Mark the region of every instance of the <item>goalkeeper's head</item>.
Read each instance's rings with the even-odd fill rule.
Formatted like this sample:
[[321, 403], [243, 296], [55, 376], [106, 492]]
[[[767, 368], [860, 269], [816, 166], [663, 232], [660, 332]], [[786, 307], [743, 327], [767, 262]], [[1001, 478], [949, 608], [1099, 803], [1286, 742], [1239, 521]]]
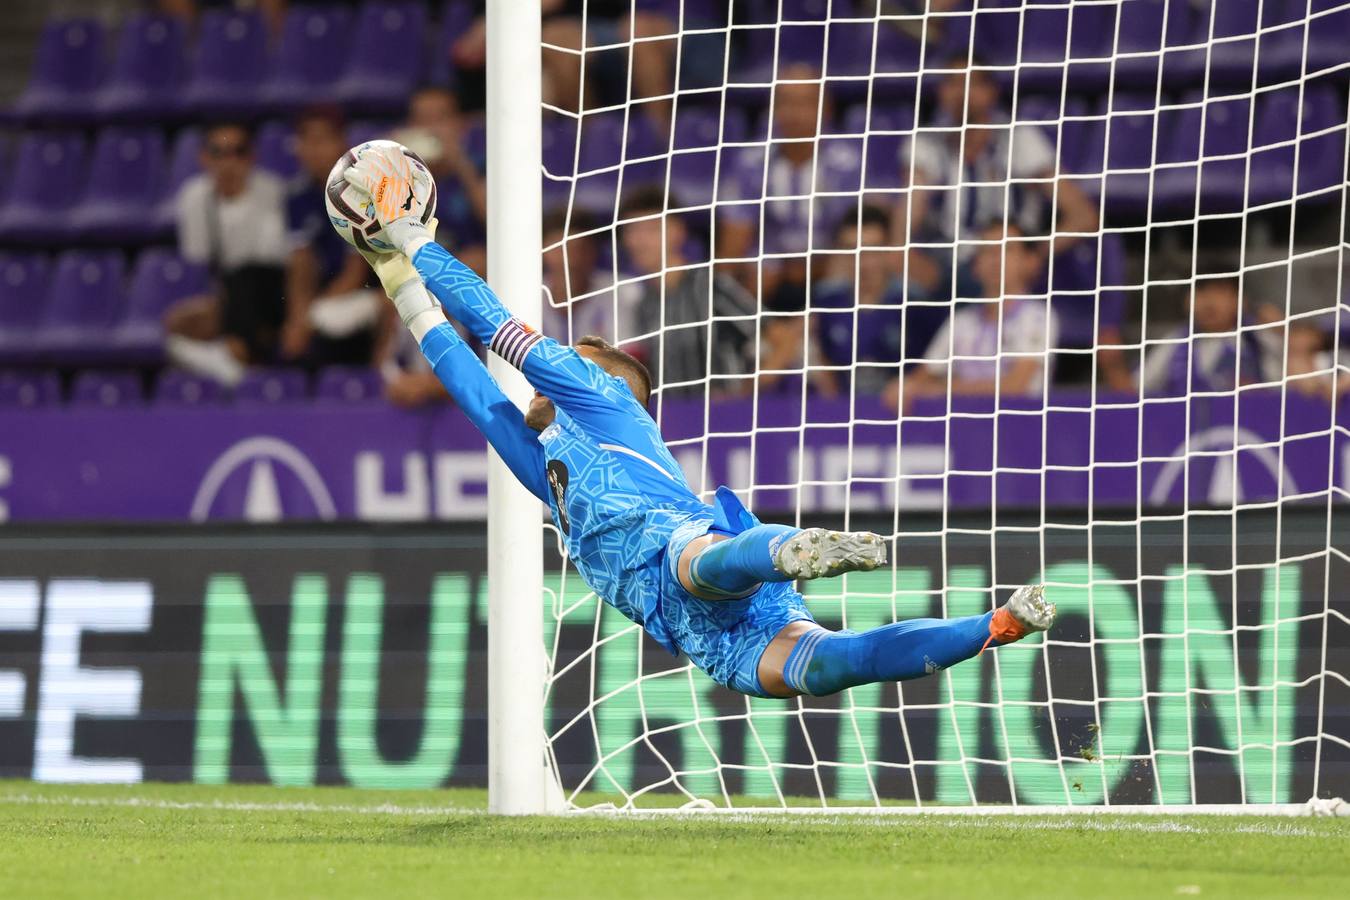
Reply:
[[[593, 362], [612, 375], [623, 379], [638, 402], [645, 407], [648, 402], [652, 387], [651, 375], [645, 365], [635, 357], [613, 345], [600, 336], [589, 335], [579, 339], [574, 346], [580, 355]], [[555, 409], [552, 401], [537, 391], [525, 415], [525, 424], [536, 431], [541, 431], [554, 421]]]

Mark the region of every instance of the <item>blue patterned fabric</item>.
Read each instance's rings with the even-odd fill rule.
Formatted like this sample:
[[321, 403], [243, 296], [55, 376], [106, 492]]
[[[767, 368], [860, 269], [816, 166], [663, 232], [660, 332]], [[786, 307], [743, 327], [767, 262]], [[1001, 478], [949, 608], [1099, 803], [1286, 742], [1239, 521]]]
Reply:
[[524, 372], [531, 384], [555, 404], [555, 421], [535, 437], [502, 407], [509, 402], [480, 362], [471, 363], [439, 326], [422, 343], [443, 383], [522, 481], [537, 494], [539, 481], [520, 471], [542, 457], [544, 494], [573, 564], [597, 595], [636, 623], [673, 654], [682, 650], [718, 683], [762, 697], [755, 671], [763, 649], [784, 624], [810, 616], [791, 584], [770, 585], [743, 600], [730, 603], [698, 600], [681, 588], [673, 566], [689, 541], [714, 529], [733, 535], [759, 524], [724, 487], [718, 491], [716, 505], [703, 504], [691, 490], [650, 415], [623, 380], [511, 316], [481, 279], [437, 244], [428, 244], [417, 251], [413, 262], [432, 293], [452, 317], [465, 325], [477, 338]]

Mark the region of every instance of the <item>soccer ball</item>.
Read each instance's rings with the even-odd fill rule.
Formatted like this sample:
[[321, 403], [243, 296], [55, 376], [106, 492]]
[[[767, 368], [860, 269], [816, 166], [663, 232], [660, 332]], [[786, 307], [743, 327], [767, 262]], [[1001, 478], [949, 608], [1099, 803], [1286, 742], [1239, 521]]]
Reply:
[[382, 227], [376, 217], [374, 204], [345, 180], [343, 172], [367, 154], [389, 153], [405, 155], [412, 162], [414, 203], [420, 211], [420, 219], [425, 224], [433, 217], [436, 205], [436, 182], [423, 160], [402, 144], [387, 140], [374, 140], [357, 145], [341, 157], [330, 172], [326, 186], [326, 209], [333, 226], [345, 241], [360, 250], [380, 252], [390, 252], [398, 249], [385, 238]]

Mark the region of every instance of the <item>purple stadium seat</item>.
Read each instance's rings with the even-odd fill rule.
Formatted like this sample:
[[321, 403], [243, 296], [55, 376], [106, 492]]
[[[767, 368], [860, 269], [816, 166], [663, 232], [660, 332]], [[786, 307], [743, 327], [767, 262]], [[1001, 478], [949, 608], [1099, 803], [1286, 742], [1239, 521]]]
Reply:
[[1115, 94], [1114, 108], [1109, 110], [1109, 121], [1104, 125], [1106, 138], [1106, 175], [1100, 204], [1108, 216], [1135, 220], [1142, 219], [1149, 208], [1151, 192], [1151, 167], [1155, 157], [1154, 138], [1156, 120], [1155, 101], [1152, 96]]
[[211, 8], [203, 14], [198, 39], [195, 71], [182, 98], [183, 107], [197, 116], [251, 116], [261, 108], [264, 81], [268, 68], [266, 26], [260, 13]]
[[33, 336], [40, 322], [47, 288], [50, 267], [46, 256], [36, 254], [24, 255], [0, 253], [0, 360], [12, 363], [29, 361], [36, 357]]
[[288, 179], [299, 173], [299, 162], [295, 154], [296, 144], [295, 133], [287, 121], [271, 121], [264, 124], [258, 131], [255, 138], [255, 153], [258, 166], [274, 173], [284, 179]]
[[71, 405], [85, 407], [122, 408], [142, 405], [143, 396], [140, 376], [135, 371], [112, 370], [88, 370], [79, 373], [74, 380], [71, 395]]
[[60, 380], [57, 373], [48, 371], [18, 370], [0, 372], [0, 408], [23, 409], [54, 406], [60, 403]]
[[427, 17], [425, 4], [420, 2], [378, 2], [365, 5], [360, 12], [352, 45], [347, 57], [349, 65], [336, 90], [338, 98], [346, 108], [359, 112], [387, 114], [391, 109], [401, 110], [422, 74]]
[[202, 131], [197, 128], [186, 128], [179, 132], [173, 142], [164, 190], [153, 214], [157, 227], [171, 232], [176, 224], [176, 203], [178, 194], [184, 182], [200, 171], [200, 155], [203, 139]]
[[166, 153], [163, 135], [158, 129], [114, 127], [102, 131], [95, 144], [88, 182], [82, 201], [70, 212], [70, 226], [73, 234], [80, 240], [128, 244], [144, 242], [164, 234], [156, 220], [154, 210], [163, 193], [163, 177]]
[[122, 254], [116, 251], [75, 251], [64, 252], [57, 260], [50, 287], [45, 299], [41, 329], [35, 341], [44, 358], [89, 363], [117, 357], [109, 335], [125, 308], [123, 287], [124, 265]]
[[170, 118], [179, 112], [179, 95], [185, 70], [185, 28], [178, 17], [142, 12], [132, 14], [123, 26], [116, 56], [109, 82], [98, 91], [94, 104], [101, 117], [115, 120], [140, 121]]
[[145, 250], [136, 259], [126, 292], [126, 314], [111, 337], [111, 342], [129, 358], [152, 360], [161, 358], [164, 339], [162, 319], [167, 309], [179, 301], [205, 292], [209, 286], [209, 279], [204, 267], [187, 264], [171, 249], [157, 247]]
[[[1325, 202], [1335, 199], [1340, 193], [1326, 189], [1341, 185], [1345, 177], [1345, 130], [1334, 127], [1344, 123], [1344, 102], [1333, 88], [1327, 87], [1305, 91], [1300, 115], [1297, 87], [1292, 87], [1262, 94], [1258, 101], [1253, 142], [1253, 174], [1250, 203], [1259, 204], [1291, 199], [1296, 189], [1299, 195], [1317, 193]], [[1297, 147], [1297, 181], [1295, 177], [1295, 143]], [[1310, 136], [1326, 129], [1326, 134]]]
[[28, 134], [21, 140], [12, 174], [11, 190], [0, 213], [0, 239], [7, 242], [51, 244], [63, 240], [68, 234], [67, 213], [84, 188], [86, 170], [86, 143], [80, 135], [62, 133], [50, 134]]
[[343, 367], [327, 367], [319, 373], [317, 384], [316, 396], [319, 400], [346, 403], [360, 403], [382, 400], [384, 387], [383, 381], [378, 371], [368, 367]]
[[1069, 249], [1054, 256], [1052, 274], [1051, 305], [1060, 325], [1059, 346], [1081, 348], [1094, 346], [1098, 329], [1120, 327], [1124, 314], [1125, 295], [1121, 287], [1124, 277], [1125, 254], [1122, 238], [1117, 234], [1108, 234], [1097, 238], [1089, 238], [1078, 241]]
[[1116, 87], [1147, 92], [1156, 90], [1160, 76], [1168, 84], [1186, 88], [1186, 79], [1193, 77], [1195, 59], [1200, 59], [1203, 66], [1203, 53], [1195, 51], [1168, 51], [1164, 48], [1187, 44], [1190, 34], [1191, 14], [1187, 4], [1165, 0], [1133, 0], [1120, 6], [1118, 36], [1114, 43], [1108, 38], [1106, 46], [1117, 54], [1131, 54], [1114, 60], [1114, 75]]
[[90, 118], [92, 111], [92, 98], [103, 77], [103, 26], [95, 19], [51, 20], [44, 28], [39, 43], [36, 61], [29, 85], [15, 105], [15, 113], [28, 123], [82, 123]]
[[[364, 120], [351, 123], [348, 127], [348, 142], [352, 147], [371, 140], [382, 139], [387, 139], [391, 133], [397, 129], [397, 123]], [[466, 138], [466, 142], [470, 141], [473, 132], [471, 128]], [[485, 141], [485, 134], [481, 128], [478, 133]], [[475, 158], [482, 158], [484, 154], [480, 152]]]
[[273, 71], [263, 91], [264, 103], [272, 113], [288, 114], [312, 103], [335, 100], [335, 89], [349, 56], [348, 49], [351, 41], [350, 14], [346, 8], [330, 5], [293, 6], [286, 14], [278, 49], [273, 58]]
[[155, 386], [154, 399], [157, 405], [170, 407], [199, 406], [220, 403], [225, 397], [225, 392], [221, 385], [217, 382], [176, 369], [169, 369], [161, 373]]
[[270, 405], [303, 401], [307, 395], [307, 380], [304, 372], [298, 369], [280, 368], [258, 368], [249, 370], [236, 389], [235, 398], [237, 403], [249, 405]]
[[1347, 61], [1346, 46], [1346, 35], [1350, 33], [1350, 9], [1340, 0], [1288, 0], [1309, 15], [1307, 30], [1308, 39], [1306, 73], [1312, 74], [1339, 67], [1338, 77], [1344, 79], [1350, 76], [1350, 71], [1344, 66]]
[[[1186, 163], [1160, 170], [1155, 179], [1155, 207], [1175, 217], [1190, 218], [1195, 214], [1197, 188], [1200, 193], [1200, 213], [1235, 213], [1241, 211], [1245, 201], [1247, 135], [1250, 123], [1250, 101], [1245, 98], [1215, 98], [1202, 106], [1203, 94], [1191, 94], [1185, 99], [1196, 105], [1163, 112], [1159, 118], [1159, 163]], [[1201, 144], [1203, 123], [1203, 149]]]

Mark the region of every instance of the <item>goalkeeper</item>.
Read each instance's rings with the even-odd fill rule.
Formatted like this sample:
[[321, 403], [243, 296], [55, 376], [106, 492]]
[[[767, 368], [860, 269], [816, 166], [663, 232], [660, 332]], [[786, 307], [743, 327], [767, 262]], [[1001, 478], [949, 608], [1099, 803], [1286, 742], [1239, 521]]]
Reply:
[[[1020, 588], [999, 610], [969, 618], [908, 620], [859, 633], [830, 631], [816, 624], [792, 582], [879, 567], [887, 558], [880, 536], [761, 523], [723, 486], [710, 507], [694, 495], [646, 408], [651, 381], [642, 363], [598, 338], [583, 338], [575, 348], [560, 344], [513, 317], [478, 276], [435, 242], [410, 199], [411, 171], [402, 156], [369, 154], [344, 174], [348, 182], [371, 197], [387, 238], [403, 252], [366, 255], [439, 379], [519, 480], [549, 507], [572, 560], [589, 587], [674, 654], [682, 651], [718, 684], [758, 697], [821, 696], [860, 684], [918, 678], [1050, 626], [1056, 613], [1039, 585]], [[523, 374], [537, 391], [524, 415], [512, 404], [444, 316], [442, 309]]]

